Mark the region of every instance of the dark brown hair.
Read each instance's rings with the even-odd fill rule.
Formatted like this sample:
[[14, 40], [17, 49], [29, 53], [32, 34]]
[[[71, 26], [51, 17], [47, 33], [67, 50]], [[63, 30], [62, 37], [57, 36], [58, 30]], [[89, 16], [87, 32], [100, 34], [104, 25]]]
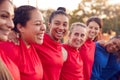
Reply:
[[17, 8], [16, 7], [15, 14], [14, 19], [13, 19], [15, 27], [13, 29], [14, 31], [19, 32], [18, 28], [17, 30], [17, 25], [18, 23], [22, 25], [23, 26], [25, 26], [28, 21], [29, 21], [31, 17], [29, 16], [31, 16], [31, 12], [34, 10], [36, 10], [38, 9], [34, 7], [29, 5], [23, 5], [25, 6], [21, 6]]
[[49, 23], [51, 23], [53, 18], [57, 15], [61, 14], [67, 16], [68, 18], [67, 12], [66, 14], [66, 9], [63, 7], [58, 7], [58, 9], [56, 11], [52, 12], [49, 18]]

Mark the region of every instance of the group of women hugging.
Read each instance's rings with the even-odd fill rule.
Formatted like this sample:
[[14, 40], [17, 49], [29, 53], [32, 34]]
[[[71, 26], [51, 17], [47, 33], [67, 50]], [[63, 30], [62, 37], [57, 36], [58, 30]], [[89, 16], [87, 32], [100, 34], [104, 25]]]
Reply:
[[[49, 31], [46, 31], [46, 28], [44, 19], [42, 14], [38, 8], [28, 5], [23, 5], [19, 7], [15, 8], [14, 7], [13, 3], [9, 0], [0, 0], [0, 80], [120, 80], [120, 35], [117, 35], [112, 38], [107, 42], [104, 42], [99, 40], [101, 36], [100, 33], [102, 33], [102, 25], [103, 27], [102, 21], [99, 17], [95, 16], [91, 16], [85, 23], [80, 22], [76, 22], [72, 23], [69, 27], [69, 17], [64, 7], [60, 7], [55, 11], [52, 12], [47, 23], [48, 23], [48, 27]], [[61, 41], [66, 36], [68, 37], [66, 42], [62, 43]]]

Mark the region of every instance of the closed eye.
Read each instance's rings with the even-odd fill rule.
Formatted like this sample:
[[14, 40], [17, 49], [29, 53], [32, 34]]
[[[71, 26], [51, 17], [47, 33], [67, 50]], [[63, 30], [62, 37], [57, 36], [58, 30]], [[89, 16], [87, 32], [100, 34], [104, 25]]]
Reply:
[[86, 34], [81, 34], [81, 37], [84, 37], [85, 35]]
[[3, 14], [2, 16], [1, 14], [1, 18], [5, 19], [9, 17], [8, 16]]

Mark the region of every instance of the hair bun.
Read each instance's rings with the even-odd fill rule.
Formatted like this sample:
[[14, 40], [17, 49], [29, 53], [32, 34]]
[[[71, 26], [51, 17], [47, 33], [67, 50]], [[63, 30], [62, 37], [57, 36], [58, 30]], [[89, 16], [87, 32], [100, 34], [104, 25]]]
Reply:
[[58, 7], [57, 10], [60, 10], [66, 12], [66, 8], [62, 7]]

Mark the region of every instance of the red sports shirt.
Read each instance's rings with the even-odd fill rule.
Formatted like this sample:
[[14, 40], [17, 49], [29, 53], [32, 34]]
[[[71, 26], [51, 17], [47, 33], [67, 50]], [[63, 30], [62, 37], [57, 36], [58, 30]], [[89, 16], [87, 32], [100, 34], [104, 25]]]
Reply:
[[8, 42], [4, 43], [2, 47], [3, 47], [6, 52], [6, 56], [7, 54], [11, 60], [15, 62], [19, 69], [20, 70], [20, 74], [21, 80], [42, 80], [43, 76], [43, 70], [41, 62], [36, 52], [36, 50], [35, 50], [33, 45], [31, 43], [30, 48], [27, 48], [22, 39], [18, 40], [20, 41], [20, 45], [16, 45], [13, 43]]
[[45, 34], [44, 39], [44, 41], [42, 45], [37, 45], [36, 43], [35, 47], [40, 58], [42, 62], [43, 68], [43, 74], [44, 72], [43, 76], [43, 80], [59, 80], [60, 74], [62, 68], [63, 62], [62, 51], [61, 47], [62, 47], [61, 43], [56, 42], [51, 39], [49, 35]]
[[8, 56], [6, 56], [6, 55], [0, 48], [0, 57], [7, 67], [10, 73], [14, 80], [20, 80], [20, 73], [18, 68], [11, 59], [10, 60]]
[[95, 42], [88, 40], [83, 44], [83, 47], [82, 45], [80, 49], [79, 49], [81, 57], [83, 61], [83, 68], [84, 76], [84, 80], [90, 80], [91, 72], [92, 74], [92, 68], [94, 60], [95, 46]]
[[67, 60], [64, 62], [63, 67], [61, 73], [61, 75], [60, 80], [84, 80], [83, 77], [84, 79], [83, 74], [83, 62], [79, 53], [79, 51], [72, 47], [66, 44], [65, 44], [62, 46], [66, 49], [67, 53]]

